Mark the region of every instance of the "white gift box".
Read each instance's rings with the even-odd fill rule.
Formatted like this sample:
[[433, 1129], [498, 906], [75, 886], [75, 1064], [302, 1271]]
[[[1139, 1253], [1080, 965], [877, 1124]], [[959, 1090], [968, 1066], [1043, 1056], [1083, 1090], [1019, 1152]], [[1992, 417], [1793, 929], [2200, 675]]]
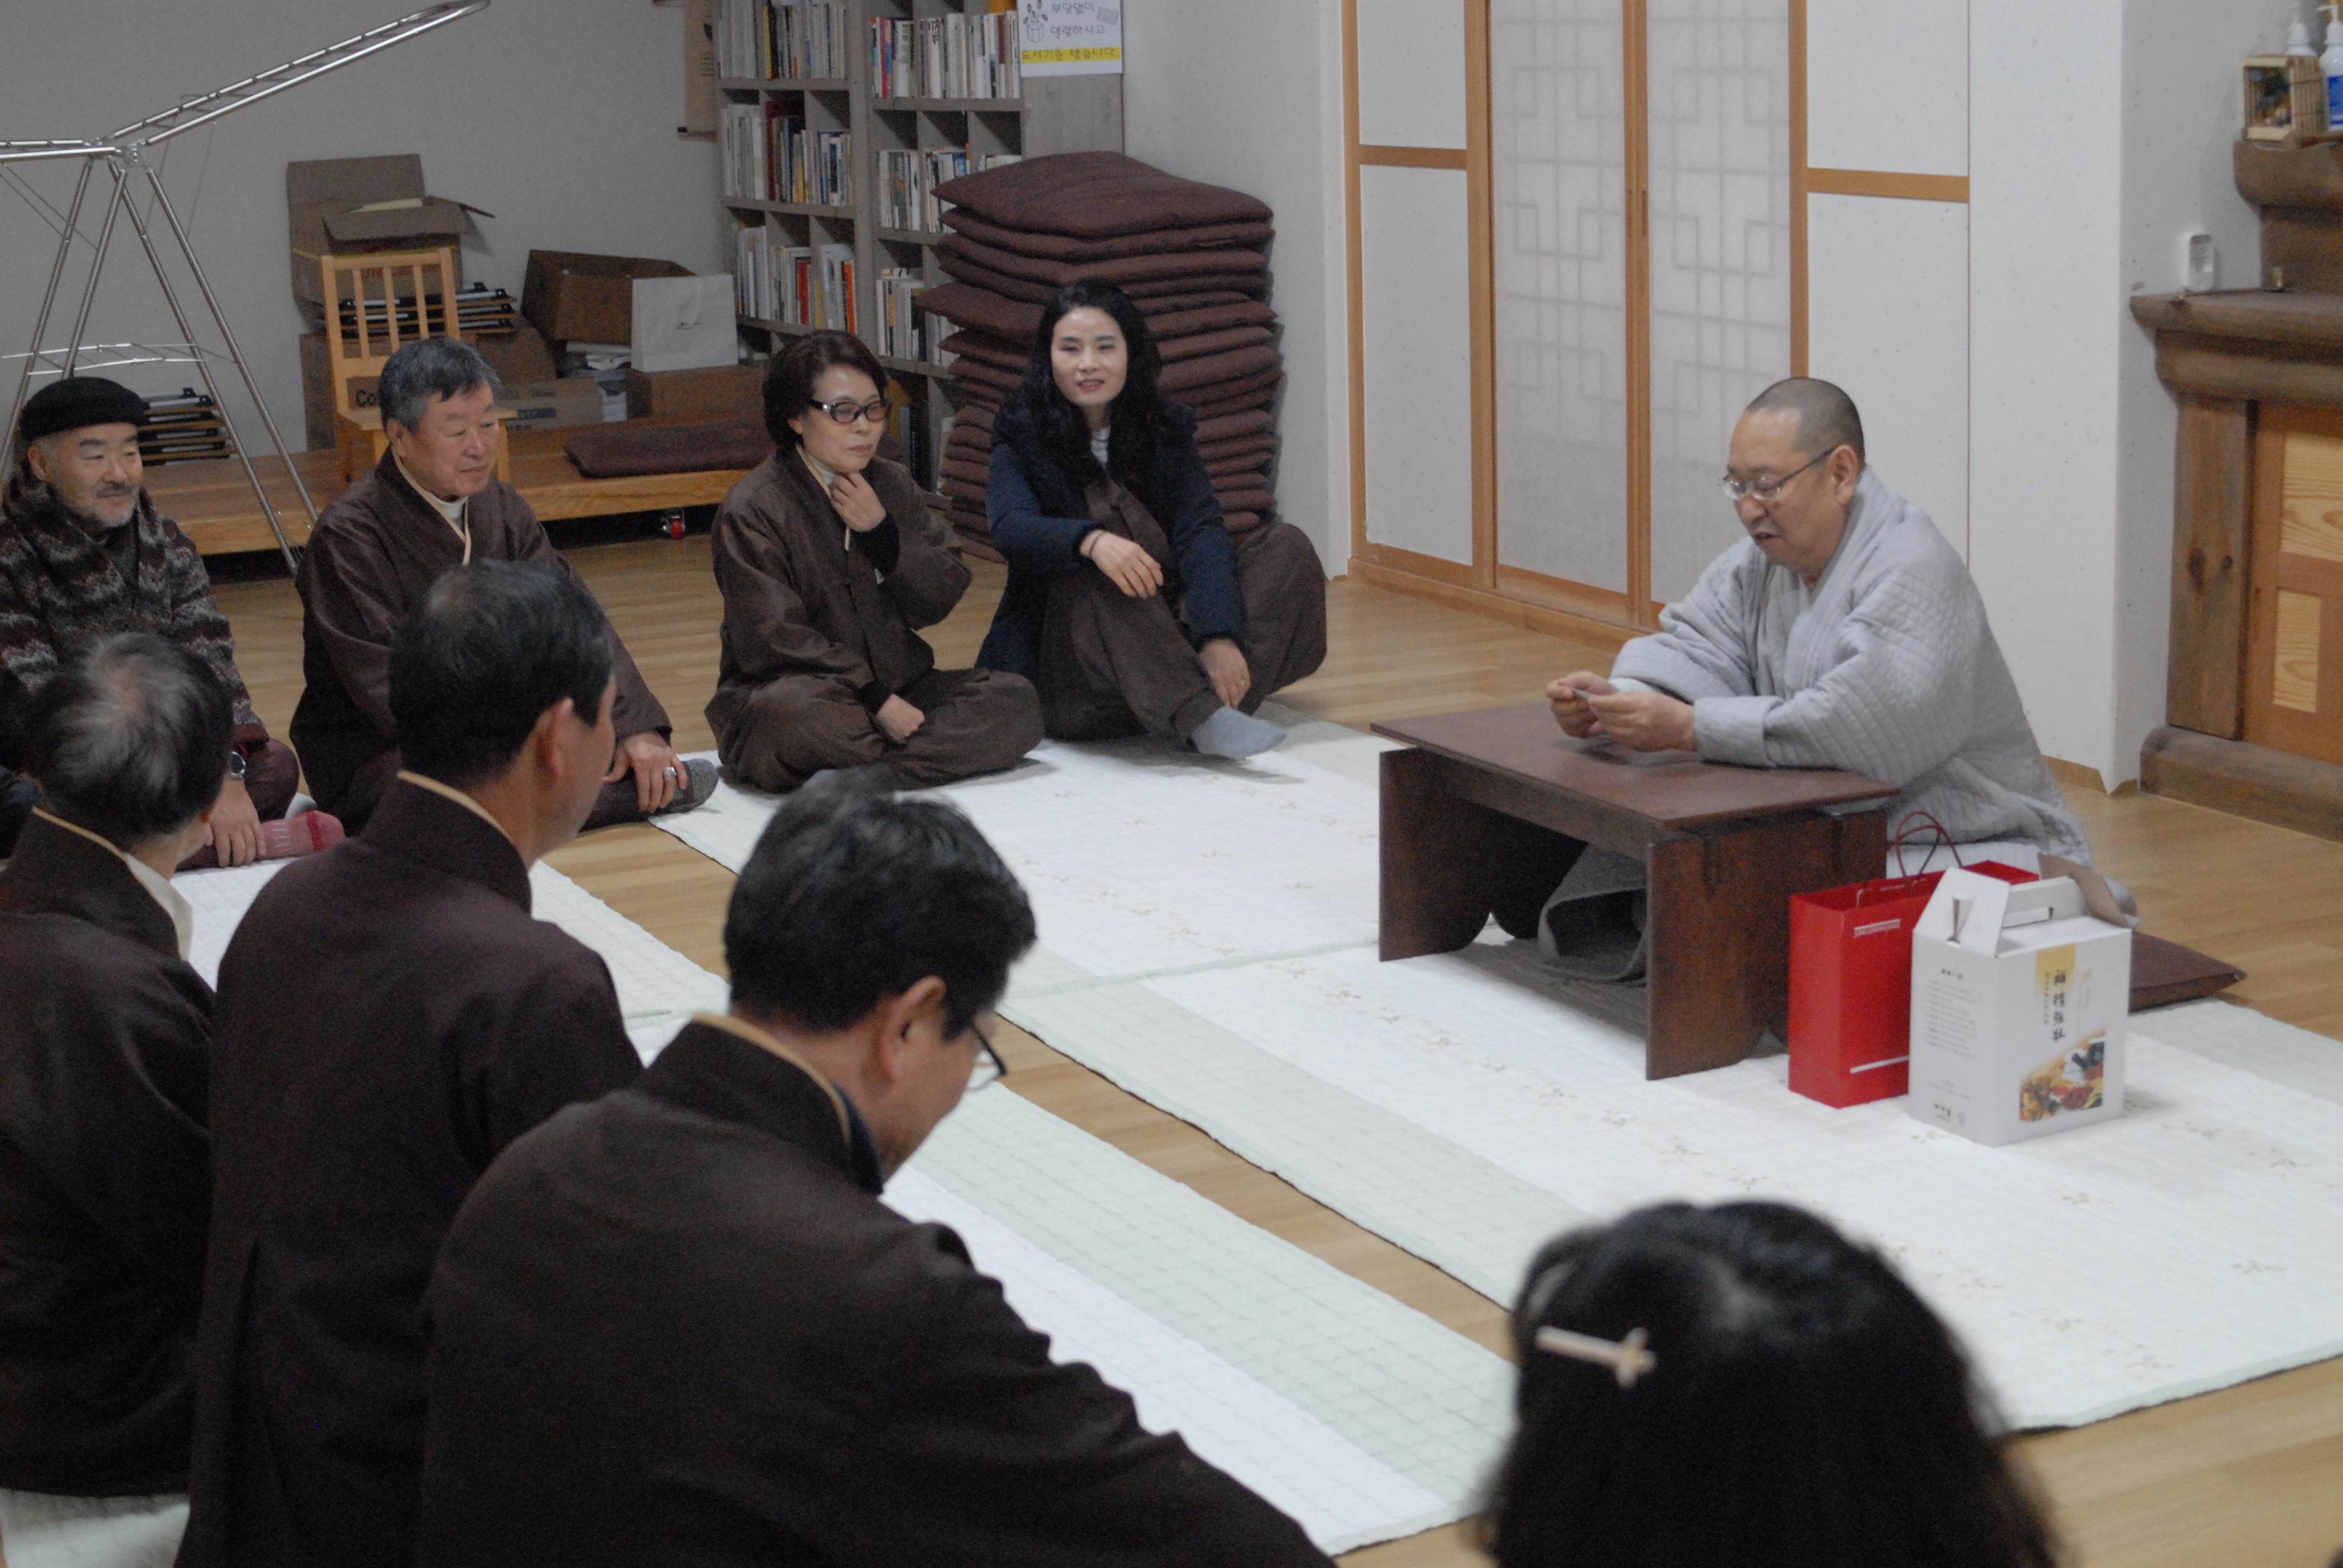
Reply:
[[2066, 876], [2016, 886], [1962, 869], [1945, 872], [1914, 931], [1909, 1114], [1983, 1144], [1998, 1145], [2086, 1125], [2121, 1114], [2130, 970], [2130, 930], [2088, 914], [2084, 890]]

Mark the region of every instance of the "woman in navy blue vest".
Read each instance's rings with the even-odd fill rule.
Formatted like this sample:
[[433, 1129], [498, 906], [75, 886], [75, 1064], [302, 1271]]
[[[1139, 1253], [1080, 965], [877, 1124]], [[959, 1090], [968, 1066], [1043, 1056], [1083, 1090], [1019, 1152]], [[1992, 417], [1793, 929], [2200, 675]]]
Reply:
[[1267, 695], [1315, 671], [1325, 652], [1325, 590], [1322, 568], [1307, 538], [1290, 524], [1269, 523], [1232, 541], [1194, 437], [1194, 414], [1158, 392], [1161, 356], [1137, 307], [1113, 284], [1086, 279], [1062, 289], [1044, 310], [1021, 386], [996, 417], [987, 502], [992, 539], [1009, 561], [1010, 580], [978, 663], [1026, 677], [1039, 689], [1047, 734], [1070, 740], [1159, 734], [1214, 756], [1247, 756], [1274, 746], [1283, 731], [1252, 715]]

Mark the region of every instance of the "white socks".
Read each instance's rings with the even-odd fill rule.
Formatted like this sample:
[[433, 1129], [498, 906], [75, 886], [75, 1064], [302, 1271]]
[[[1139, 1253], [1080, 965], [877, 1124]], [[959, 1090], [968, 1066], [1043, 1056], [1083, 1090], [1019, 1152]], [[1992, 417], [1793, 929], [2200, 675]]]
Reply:
[[1232, 759], [1246, 758], [1271, 749], [1282, 740], [1285, 732], [1278, 726], [1223, 705], [1195, 729], [1188, 739], [1191, 745], [1201, 754]]

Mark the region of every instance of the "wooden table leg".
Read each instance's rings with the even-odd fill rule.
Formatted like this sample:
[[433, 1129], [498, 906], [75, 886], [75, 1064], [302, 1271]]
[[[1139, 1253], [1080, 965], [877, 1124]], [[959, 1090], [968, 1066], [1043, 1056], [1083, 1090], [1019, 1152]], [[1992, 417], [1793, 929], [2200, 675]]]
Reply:
[[1537, 910], [1584, 846], [1581, 841], [1457, 798], [1450, 787], [1461, 766], [1427, 751], [1409, 749], [1383, 753], [1380, 766], [1380, 958], [1384, 961], [1460, 949], [1477, 937], [1493, 910], [1515, 936], [1532, 934]]
[[1654, 845], [1650, 860], [1650, 1021], [1645, 1075], [1656, 1079], [1725, 1066], [1745, 1059], [1769, 1023], [1779, 1028], [1787, 1017], [1788, 899], [1795, 894], [1878, 877], [1885, 853], [1885, 814], [1872, 811], [1844, 817], [1807, 814], [1769, 819], [1718, 836], [1670, 839]]

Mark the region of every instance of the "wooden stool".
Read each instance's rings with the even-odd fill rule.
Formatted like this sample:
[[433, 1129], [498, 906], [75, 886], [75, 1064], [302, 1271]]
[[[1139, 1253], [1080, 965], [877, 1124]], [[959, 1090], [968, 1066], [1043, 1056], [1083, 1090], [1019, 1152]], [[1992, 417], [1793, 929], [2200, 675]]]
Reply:
[[[1648, 866], [1649, 1017], [1645, 1074], [1652, 1080], [1729, 1065], [1745, 1058], [1768, 1026], [1781, 1029], [1787, 1020], [1788, 900], [1792, 895], [1879, 876], [1893, 787], [1845, 772], [1750, 769], [1705, 763], [1690, 753], [1632, 754], [1609, 742], [1571, 740], [1544, 704], [1375, 724], [1374, 731], [1416, 749], [1385, 753], [1381, 761], [1381, 957], [1384, 961], [1463, 948], [1493, 915], [1512, 936], [1533, 938], [1543, 905], [1587, 844], [1634, 858]], [[1825, 814], [1821, 807], [1854, 807], [1849, 814]]]

